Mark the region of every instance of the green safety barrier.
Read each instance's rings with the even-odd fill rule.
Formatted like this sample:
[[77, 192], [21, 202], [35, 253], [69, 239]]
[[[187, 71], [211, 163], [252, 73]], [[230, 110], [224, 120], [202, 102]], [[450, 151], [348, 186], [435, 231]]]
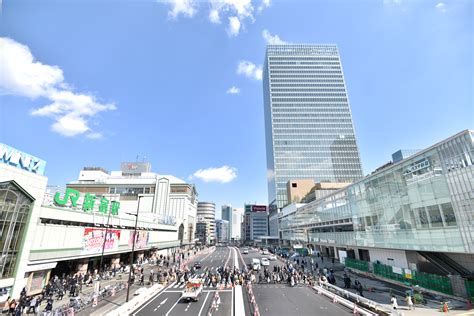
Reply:
[[474, 302], [474, 280], [465, 280], [465, 286], [467, 293], [469, 299], [470, 297], [471, 302]]
[[366, 261], [359, 260], [350, 258], [345, 258], [345, 266], [351, 268], [362, 271], [367, 272], [369, 271], [369, 263]]
[[391, 266], [378, 263], [374, 263], [373, 266], [374, 270], [374, 274], [384, 277], [389, 279], [398, 281], [407, 285], [417, 285], [424, 288], [440, 292], [447, 294], [453, 294], [452, 286], [451, 281], [448, 277], [438, 275], [419, 272], [413, 271], [406, 269], [401, 268], [398, 272], [402, 273], [397, 273], [393, 271], [393, 267]]

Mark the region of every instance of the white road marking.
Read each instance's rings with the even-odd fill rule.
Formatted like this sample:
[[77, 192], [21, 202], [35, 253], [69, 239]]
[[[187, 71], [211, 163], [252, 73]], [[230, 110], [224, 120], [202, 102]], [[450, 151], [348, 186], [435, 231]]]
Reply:
[[200, 312], [199, 310], [198, 316], [200, 316], [207, 300], [211, 291], [208, 291], [208, 292], [202, 306], [201, 305]]
[[191, 302], [189, 302], [185, 310], [185, 312], [188, 310], [191, 304]]
[[165, 303], [166, 303], [166, 302], [168, 298], [164, 299], [154, 310], [155, 311]]
[[165, 315], [166, 316], [168, 316], [174, 307], [178, 304], [181, 299], [181, 297], [179, 298], [178, 299], [175, 303]]

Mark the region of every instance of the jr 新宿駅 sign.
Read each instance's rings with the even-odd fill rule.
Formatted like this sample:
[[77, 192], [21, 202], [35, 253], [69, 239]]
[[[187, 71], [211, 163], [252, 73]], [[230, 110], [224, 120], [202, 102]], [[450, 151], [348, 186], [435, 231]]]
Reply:
[[36, 157], [18, 150], [14, 148], [4, 144], [0, 143], [0, 162], [5, 164], [14, 166], [20, 169], [28, 171], [36, 174], [43, 175], [46, 165], [46, 161], [40, 159]]
[[[86, 193], [83, 198], [81, 207], [84, 212], [90, 212], [94, 211], [96, 204], [97, 199], [98, 201], [98, 211], [105, 214], [109, 212], [113, 215], [118, 215], [120, 207], [120, 202], [116, 201], [111, 201], [104, 197], [97, 198], [94, 194]], [[60, 196], [60, 192], [56, 192], [54, 196], [54, 203], [59, 206], [66, 206], [69, 202], [71, 207], [76, 208], [81, 195], [79, 191], [71, 188], [67, 188], [63, 197]]]

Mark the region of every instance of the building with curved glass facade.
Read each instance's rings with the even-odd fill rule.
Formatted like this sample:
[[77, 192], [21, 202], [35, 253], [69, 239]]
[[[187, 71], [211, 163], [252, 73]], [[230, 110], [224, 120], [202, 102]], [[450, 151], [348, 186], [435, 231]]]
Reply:
[[336, 45], [287, 44], [283, 45], [267, 45], [263, 77], [268, 189], [269, 203], [280, 208], [288, 204], [286, 183], [290, 180], [299, 179], [311, 179], [317, 182], [352, 182], [362, 177], [362, 170], [360, 160], [339, 53]]
[[348, 257], [373, 262], [377, 261], [397, 267], [418, 269], [428, 261], [436, 265], [436, 260], [445, 274], [471, 274], [474, 270], [474, 131], [465, 130], [451, 137], [396, 163], [390, 165], [342, 189], [299, 208], [296, 212], [280, 217], [280, 229], [283, 239], [291, 243], [306, 244], [319, 249], [326, 255], [337, 257], [340, 250], [346, 253]]

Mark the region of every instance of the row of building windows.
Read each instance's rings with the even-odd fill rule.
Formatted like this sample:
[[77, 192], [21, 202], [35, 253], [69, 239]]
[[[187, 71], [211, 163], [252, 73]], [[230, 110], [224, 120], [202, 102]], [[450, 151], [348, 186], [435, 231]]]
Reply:
[[270, 84], [273, 88], [273, 84], [282, 83], [294, 85], [307, 84], [312, 84], [316, 83], [319, 84], [340, 83], [344, 83], [344, 79], [341, 75], [340, 77], [330, 78], [300, 78], [302, 79], [296, 78], [288, 79], [281, 77], [283, 78], [276, 78], [272, 77], [270, 80]]
[[310, 74], [321, 75], [342, 74], [342, 71], [339, 69], [311, 69], [309, 68], [294, 70], [294, 68], [287, 68], [289, 69], [284, 69], [278, 70], [272, 69], [270, 72], [270, 76], [273, 77], [274, 75], [281, 74], [298, 74], [305, 75]]
[[275, 73], [275, 71], [328, 71], [335, 71], [333, 70], [341, 71], [341, 67], [334, 65], [326, 65], [320, 64], [318, 65], [310, 65], [294, 66], [296, 65], [290, 66], [275, 66], [271, 67], [270, 73]]
[[274, 93], [281, 92], [288, 92], [292, 93], [297, 92], [341, 92], [345, 93], [347, 91], [343, 88], [327, 87], [316, 88], [312, 87], [303, 88], [294, 86], [296, 87], [290, 88], [272, 88], [271, 91], [273, 96]]
[[350, 113], [347, 104], [340, 104], [335, 104], [330, 107], [326, 107], [322, 105], [318, 104], [295, 104], [294, 106], [290, 106], [283, 104], [276, 104], [272, 109], [273, 113], [281, 113], [285, 115], [288, 113], [297, 113], [302, 115], [314, 113], [316, 114], [327, 115], [333, 114], [336, 115], [341, 115]]
[[292, 98], [294, 97], [283, 98], [279, 97], [281, 98], [272, 98], [272, 102], [280, 102], [284, 103], [295, 102], [348, 102], [346, 98], [340, 98], [336, 97], [332, 98], [324, 98], [326, 97], [319, 98], [313, 97], [315, 98]]
[[286, 92], [282, 93], [277, 93], [279, 92], [272, 93], [272, 100], [275, 100], [275, 97], [315, 97], [319, 98], [324, 97], [346, 97], [346, 93], [342, 93], [336, 92], [327, 93], [322, 91], [316, 91], [314, 92], [304, 93], [298, 92], [290, 93]]
[[[332, 118], [326, 116], [322, 117], [319, 115], [308, 115], [303, 117], [293, 116], [279, 116], [280, 118], [274, 116], [273, 120], [275, 126], [281, 122], [291, 122], [292, 124], [297, 123], [303, 124], [307, 124], [322, 123], [317, 125], [323, 127], [329, 124], [334, 123], [338, 123], [337, 126], [342, 123], [351, 123], [350, 115], [345, 118]], [[278, 125], [281, 126], [283, 125]]]
[[[341, 64], [338, 62], [331, 61], [325, 60], [321, 60], [323, 61], [270, 61], [269, 64], [270, 66], [281, 65], [287, 65], [291, 66], [296, 65], [335, 65], [339, 66]], [[273, 68], [275, 67], [270, 67]]]
[[298, 135], [304, 135], [308, 136], [317, 137], [314, 135], [324, 135], [340, 133], [347, 133], [351, 132], [352, 128], [346, 128], [333, 125], [334, 128], [330, 128], [329, 126], [325, 127], [323, 131], [321, 128], [312, 128], [302, 127], [299, 129], [295, 129], [294, 127], [282, 128], [274, 127], [273, 131], [275, 134]]
[[337, 61], [339, 64], [339, 58], [337, 57], [329, 57], [331, 56], [323, 57], [324, 56], [318, 57], [305, 57], [295, 56], [293, 57], [290, 56], [286, 57], [269, 57], [268, 59], [270, 63], [274, 61], [286, 61], [284, 62], [293, 61]]
[[154, 187], [126, 187], [119, 186], [115, 187], [110, 187], [109, 190], [109, 194], [119, 194], [125, 196], [136, 196], [140, 194], [149, 194], [154, 192]]
[[[309, 146], [329, 148], [330, 145], [333, 145], [334, 141], [333, 139], [325, 140], [316, 140], [312, 139], [310, 140], [275, 140], [274, 143], [276, 147], [281, 146], [279, 145], [300, 146], [305, 146], [305, 145]], [[355, 144], [355, 140], [348, 140], [341, 143], [341, 146], [346, 146], [350, 145]]]
[[273, 81], [273, 79], [283, 78], [284, 79], [304, 79], [306, 82], [306, 79], [328, 79], [332, 78], [337, 79], [342, 79], [342, 74], [320, 74], [316, 73], [312, 74], [307, 74], [295, 73], [294, 75], [292, 74], [271, 74], [270, 76], [270, 80]]
[[344, 87], [344, 84], [340, 83], [331, 83], [327, 82], [317, 83], [309, 83], [304, 82], [296, 84], [286, 83], [272, 83], [271, 85], [271, 89], [282, 87], [286, 88], [290, 88], [294, 87], [296, 88], [315, 87], [319, 87], [323, 88], [332, 87]]

